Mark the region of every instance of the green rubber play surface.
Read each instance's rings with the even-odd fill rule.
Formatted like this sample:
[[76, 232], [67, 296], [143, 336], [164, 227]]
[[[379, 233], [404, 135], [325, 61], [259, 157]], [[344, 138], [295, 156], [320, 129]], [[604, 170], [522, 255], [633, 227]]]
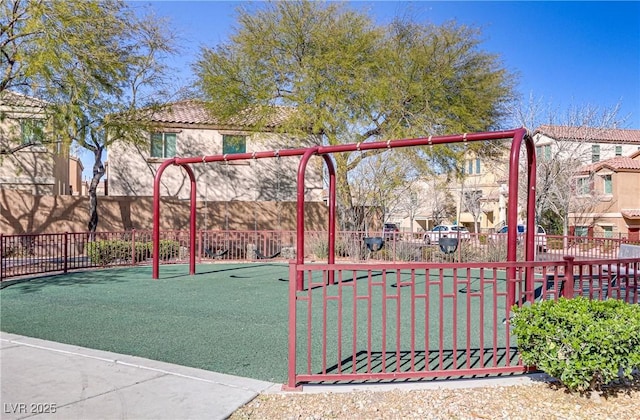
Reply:
[[151, 267], [141, 267], [78, 272], [14, 283], [6, 282], [0, 292], [0, 327], [2, 331], [64, 343], [137, 356], [198, 368], [281, 383], [286, 381], [288, 265], [283, 264], [198, 265], [198, 275], [189, 276], [187, 265], [161, 266], [160, 280], [151, 280]]
[[[160, 280], [151, 280], [151, 266], [88, 271], [2, 283], [0, 329], [5, 332], [172, 363], [229, 374], [282, 383], [287, 381], [288, 311], [288, 265], [281, 263], [247, 263], [243, 264], [206, 264], [197, 266], [197, 275], [189, 276], [187, 265], [165, 265], [160, 267]], [[357, 333], [358, 348], [366, 348], [368, 337], [366, 327], [369, 316], [374, 331], [386, 330], [385, 345], [377, 335], [370, 339], [374, 349], [385, 347], [393, 353], [394, 343], [401, 343], [403, 349], [410, 345], [411, 314], [415, 315], [416, 349], [421, 349], [426, 359], [436, 352], [435, 364], [444, 357], [438, 343], [449, 349], [445, 365], [465, 364], [465, 360], [456, 360], [465, 353], [450, 351], [457, 347], [477, 349], [472, 366], [485, 365], [493, 360], [484, 351], [498, 345], [513, 358], [502, 339], [492, 342], [494, 319], [498, 319], [499, 336], [504, 336], [506, 326], [502, 322], [505, 312], [504, 304], [494, 305], [489, 296], [504, 289], [504, 281], [481, 285], [477, 275], [453, 281], [453, 272], [445, 271], [441, 287], [435, 284], [426, 285], [424, 277], [415, 283], [415, 293], [425, 296], [411, 307], [411, 287], [398, 287], [396, 280], [409, 281], [409, 273], [400, 273], [400, 277], [389, 277], [381, 284], [382, 276], [377, 271], [371, 276], [371, 287], [366, 277], [346, 270], [340, 306], [332, 299], [323, 313], [323, 294], [336, 295], [338, 286], [312, 288], [310, 292], [298, 292], [308, 299], [298, 302], [298, 326], [299, 364], [308, 350], [313, 356], [313, 371], [324, 369], [317, 361], [324, 350], [331, 364], [338, 360], [336, 338], [341, 327], [343, 354], [348, 355], [353, 345], [347, 337]], [[341, 324], [335, 316], [340, 310], [346, 321], [358, 307], [357, 330], [349, 320]], [[305, 322], [313, 312], [313, 340], [306, 342]], [[477, 296], [481, 289], [488, 295], [482, 306]], [[327, 349], [323, 349], [319, 333], [327, 336]], [[370, 287], [371, 299], [354, 298], [354, 292], [359, 296], [367, 294]], [[401, 303], [403, 309], [397, 312], [393, 309]], [[451, 339], [455, 329], [458, 336], [457, 341]], [[356, 360], [344, 360], [343, 363], [361, 363]], [[357, 287], [348, 286], [357, 280]], [[387, 327], [382, 329], [384, 317]]]

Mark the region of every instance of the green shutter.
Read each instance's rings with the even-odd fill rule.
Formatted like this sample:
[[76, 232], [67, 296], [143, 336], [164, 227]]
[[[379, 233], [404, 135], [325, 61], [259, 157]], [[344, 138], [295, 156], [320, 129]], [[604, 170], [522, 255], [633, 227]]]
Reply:
[[169, 157], [175, 157], [176, 155], [176, 141], [177, 135], [174, 133], [166, 133], [164, 134], [165, 142], [165, 152], [164, 157], [168, 158]]
[[162, 133], [153, 133], [151, 136], [151, 145], [150, 156], [153, 157], [163, 157], [163, 137]]
[[604, 193], [608, 195], [612, 194], [613, 193], [612, 184], [612, 176], [610, 175], [605, 175], [604, 178]]
[[596, 162], [600, 161], [600, 146], [598, 145], [592, 145], [592, 163], [596, 163]]

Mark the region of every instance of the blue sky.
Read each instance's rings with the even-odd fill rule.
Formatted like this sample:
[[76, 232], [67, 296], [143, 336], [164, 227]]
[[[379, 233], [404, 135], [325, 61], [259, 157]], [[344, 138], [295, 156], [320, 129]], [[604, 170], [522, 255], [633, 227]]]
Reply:
[[[564, 115], [570, 107], [596, 107], [609, 110], [620, 103], [619, 118], [626, 118], [621, 128], [640, 129], [640, 2], [612, 2], [478, 1], [420, 1], [416, 2], [384, 1], [351, 1], [348, 6], [366, 11], [380, 24], [388, 23], [394, 16], [409, 13], [421, 22], [440, 24], [453, 20], [461, 24], [471, 25], [481, 29], [483, 42], [480, 48], [498, 55], [507, 69], [518, 75], [517, 90], [523, 98], [532, 96]], [[166, 17], [179, 37], [180, 55], [171, 59], [176, 84], [187, 84], [192, 77], [191, 63], [195, 61], [202, 46], [214, 46], [227, 41], [235, 23], [235, 8], [248, 3], [223, 1], [130, 1], [131, 6], [142, 11], [150, 8], [159, 16]], [[91, 165], [85, 161], [85, 173], [90, 173]]]
[[[603, 108], [611, 108], [621, 103], [620, 117], [628, 116], [622, 128], [640, 129], [640, 2], [456, 2], [424, 2], [359, 1], [347, 3], [352, 7], [368, 11], [377, 22], [382, 24], [390, 21], [394, 16], [409, 13], [419, 21], [439, 24], [452, 20], [482, 29], [482, 49], [499, 55], [506, 68], [518, 75], [518, 92], [525, 97], [532, 95], [563, 113], [570, 107], [593, 106]], [[174, 30], [180, 35], [181, 55], [170, 63], [176, 68], [176, 79], [186, 83], [191, 76], [190, 64], [197, 58], [200, 46], [213, 46], [226, 41], [235, 23], [235, 8], [243, 2], [194, 1], [146, 1], [130, 3], [135, 7], [150, 7], [159, 15], [169, 19]]]

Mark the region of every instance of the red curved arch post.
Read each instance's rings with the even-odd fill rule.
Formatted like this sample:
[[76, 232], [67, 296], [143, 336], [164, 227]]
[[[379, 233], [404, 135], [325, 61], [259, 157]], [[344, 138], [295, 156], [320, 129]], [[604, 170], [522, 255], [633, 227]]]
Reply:
[[[323, 158], [327, 167], [329, 179], [329, 193], [328, 200], [329, 212], [328, 219], [329, 217], [328, 236], [328, 264], [335, 264], [335, 250], [336, 228], [336, 178], [335, 167], [333, 162], [329, 155], [322, 155]], [[335, 284], [334, 272], [332, 270], [329, 274], [329, 284]]]
[[152, 241], [152, 279], [159, 279], [159, 254], [160, 232], [160, 181], [163, 173], [166, 168], [171, 165], [178, 165], [185, 169], [190, 179], [190, 242], [189, 265], [189, 275], [195, 274], [196, 226], [196, 218], [197, 186], [194, 173], [190, 166], [184, 163], [180, 164], [176, 163], [176, 159], [174, 158], [165, 161], [161, 164], [154, 178], [153, 220]]
[[[297, 227], [296, 262], [298, 264], [303, 264], [305, 252], [304, 247], [304, 231], [305, 225], [304, 221], [305, 201], [305, 174], [307, 165], [309, 160], [317, 151], [317, 147], [306, 149], [299, 163], [297, 175], [297, 221], [296, 219]], [[298, 272], [296, 279], [297, 290], [302, 290], [303, 284], [302, 272]]]
[[[535, 194], [536, 172], [535, 146], [531, 137], [527, 135], [526, 129], [522, 128], [514, 131], [509, 162], [509, 199], [507, 213], [507, 226], [517, 226], [519, 171], [519, 158], [522, 144], [524, 140], [527, 153], [527, 219], [525, 237], [525, 261], [533, 261], [535, 257], [535, 235], [536, 231], [535, 210]], [[507, 262], [515, 262], [517, 258], [517, 229], [512, 228], [507, 231]], [[507, 269], [507, 301], [515, 303], [515, 275], [516, 271], [515, 267]], [[526, 290], [533, 290], [533, 270], [528, 270], [526, 274]]]
[[174, 164], [175, 159], [171, 159], [163, 162], [159, 167], [154, 178], [153, 218], [152, 242], [152, 279], [159, 279], [159, 254], [160, 226], [160, 181], [164, 170], [170, 165]]

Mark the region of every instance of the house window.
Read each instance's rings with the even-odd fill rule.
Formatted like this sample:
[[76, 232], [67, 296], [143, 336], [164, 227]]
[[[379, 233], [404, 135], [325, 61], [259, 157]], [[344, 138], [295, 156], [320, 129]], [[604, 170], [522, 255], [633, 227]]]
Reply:
[[541, 160], [550, 160], [551, 158], [551, 145], [544, 145], [542, 146], [537, 146], [536, 149], [536, 153], [537, 157]]
[[476, 159], [476, 174], [480, 174], [480, 172], [481, 166], [480, 159]]
[[42, 120], [34, 119], [25, 119], [20, 121], [21, 135], [21, 140], [22, 144], [41, 144], [44, 139], [44, 123]]
[[575, 236], [584, 237], [586, 237], [588, 234], [588, 226], [576, 226], [575, 229]]
[[592, 145], [592, 163], [594, 163], [600, 161], [600, 146], [598, 145]]
[[589, 177], [579, 177], [581, 178], [576, 178], [576, 191], [578, 195], [589, 195], [590, 193], [591, 185], [591, 181]]
[[612, 176], [613, 175], [609, 174], [603, 176], [604, 185], [603, 190], [604, 194], [609, 195], [613, 194], [612, 183]]
[[622, 146], [618, 146], [620, 145], [616, 146], [615, 147], [615, 156], [622, 156]]
[[473, 174], [473, 161], [469, 160], [468, 163], [468, 172], [469, 174]]
[[613, 238], [613, 226], [602, 226], [603, 234], [604, 238]]
[[151, 136], [151, 147], [150, 156], [157, 158], [167, 158], [176, 156], [176, 139], [177, 135], [174, 133], [153, 133]]
[[246, 153], [246, 136], [242, 135], [223, 135], [223, 154], [227, 154]]

